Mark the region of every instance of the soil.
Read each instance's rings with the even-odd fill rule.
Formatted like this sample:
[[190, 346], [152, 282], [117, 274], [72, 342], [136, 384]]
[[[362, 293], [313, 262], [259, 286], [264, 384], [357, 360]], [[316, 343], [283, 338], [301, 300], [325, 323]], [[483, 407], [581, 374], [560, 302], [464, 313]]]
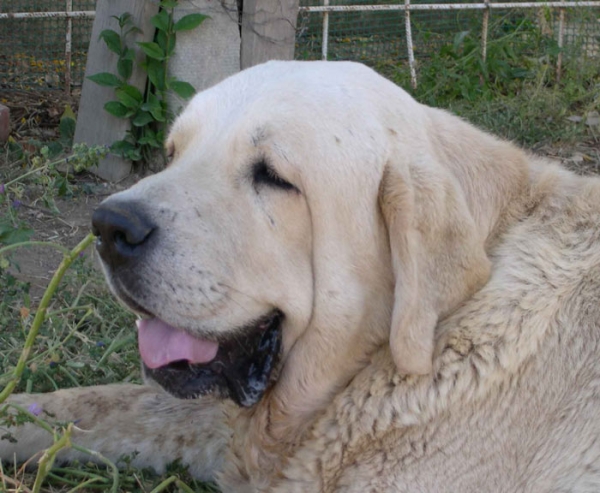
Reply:
[[[91, 231], [91, 214], [104, 197], [103, 194], [82, 197], [66, 200], [56, 200], [56, 205], [61, 214], [57, 215], [44, 209], [24, 203], [20, 206], [19, 218], [24, 220], [34, 232], [30, 240], [58, 243], [68, 248], [72, 248]], [[14, 273], [18, 279], [31, 283], [30, 293], [33, 299], [39, 299], [43, 293], [54, 272], [62, 260], [62, 253], [56, 249], [38, 246], [17, 249], [11, 257], [19, 267], [19, 271]]]
[[[90, 173], [84, 173], [75, 177], [74, 188], [76, 193], [73, 197], [55, 198], [55, 204], [59, 214], [49, 210], [40, 202], [39, 191], [34, 187], [27, 188], [16, 213], [34, 232], [30, 240], [58, 243], [68, 248], [75, 247], [91, 230], [91, 215], [100, 202], [110, 195], [127, 188], [140, 179], [139, 175], [132, 175], [118, 184], [107, 183]], [[45, 91], [37, 92], [13, 90], [5, 91], [0, 90], [0, 102], [9, 108], [11, 123], [11, 141], [19, 144], [25, 151], [32, 152], [39, 150], [40, 142], [50, 142], [58, 139], [60, 119], [68, 106], [76, 115], [81, 90], [75, 88], [70, 95], [60, 91]], [[62, 260], [62, 253], [56, 249], [38, 246], [16, 249], [11, 256], [20, 269], [14, 273], [19, 279], [31, 283], [30, 293], [33, 300], [38, 300], [41, 296], [54, 272]], [[8, 168], [14, 165], [9, 156], [9, 152], [5, 152], [0, 157], [0, 183], [5, 182], [7, 175], [12, 177], [15, 173]]]

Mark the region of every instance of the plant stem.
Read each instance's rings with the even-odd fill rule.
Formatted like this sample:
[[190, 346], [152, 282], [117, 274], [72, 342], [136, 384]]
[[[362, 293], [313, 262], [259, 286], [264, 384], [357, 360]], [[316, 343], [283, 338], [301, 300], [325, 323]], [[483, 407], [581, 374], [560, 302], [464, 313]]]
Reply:
[[63, 435], [50, 447], [44, 453], [38, 464], [38, 470], [32, 491], [32, 493], [38, 493], [41, 491], [41, 487], [44, 480], [52, 466], [56, 455], [61, 449], [72, 446], [70, 441], [73, 424], [71, 422], [68, 426]]
[[66, 271], [74, 261], [78, 258], [79, 254], [87, 248], [96, 238], [91, 232], [69, 253], [65, 254], [64, 258], [45, 291], [28, 334], [23, 350], [13, 373], [13, 377], [0, 394], [0, 404], [5, 401], [12, 392], [20, 380], [24, 370], [36, 337], [42, 324], [46, 317], [46, 311], [54, 293]]
[[[66, 445], [79, 452], [93, 457], [108, 467], [111, 471], [112, 480], [111, 493], [118, 493], [119, 479], [119, 472], [117, 466], [111, 461], [98, 452], [93, 450], [88, 449], [70, 442], [70, 437], [74, 424], [70, 423], [66, 431], [65, 436], [61, 437], [51, 448], [45, 452], [49, 452], [52, 448], [57, 453], [62, 447], [56, 447], [57, 442], [66, 443], [66, 441], [61, 442], [66, 435], [68, 435], [68, 445]], [[41, 419], [22, 407], [12, 403], [8, 403], [7, 406], [15, 409], [20, 412], [30, 416], [34, 423], [55, 436], [55, 431], [45, 420]], [[40, 469], [41, 467], [41, 460], [40, 462]]]
[[114, 463], [100, 453], [96, 451], [87, 449], [83, 447], [73, 444], [72, 447], [73, 449], [78, 451], [92, 456], [104, 463], [107, 467], [111, 469], [111, 473], [113, 481], [111, 489], [111, 493], [118, 493], [119, 479], [119, 473], [118, 469]]
[[50, 164], [46, 164], [46, 165], [31, 170], [8, 182], [4, 184], [6, 188], [7, 187], [19, 181], [28, 176], [38, 172], [47, 170], [49, 168]]
[[71, 252], [68, 249], [59, 244], [41, 241], [26, 241], [22, 242], [16, 243], [0, 248], [0, 255], [8, 251], [24, 246], [38, 246], [51, 247], [61, 251], [63, 254], [67, 255]]
[[174, 483], [182, 490], [187, 493], [194, 493], [194, 490], [178, 478], [176, 476], [172, 476], [160, 483], [157, 487], [153, 489], [150, 493], [157, 493], [161, 492], [168, 486], [173, 483]]
[[104, 478], [91, 478], [69, 490], [67, 493], [73, 493], [82, 489], [91, 484], [99, 482]]
[[70, 157], [64, 157], [51, 162], [49, 162], [42, 166], [33, 169], [4, 184], [5, 188], [35, 173], [48, 170], [52, 166], [54, 166], [63, 162], [66, 162]]

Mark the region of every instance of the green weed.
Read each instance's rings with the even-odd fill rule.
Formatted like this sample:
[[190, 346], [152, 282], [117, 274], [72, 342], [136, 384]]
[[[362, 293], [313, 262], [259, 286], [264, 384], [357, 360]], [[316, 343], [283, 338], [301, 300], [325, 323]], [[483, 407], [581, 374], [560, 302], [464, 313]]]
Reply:
[[[487, 130], [529, 147], [547, 143], [567, 143], [594, 137], [593, 129], [581, 122], [576, 123], [566, 119], [573, 115], [584, 115], [600, 106], [600, 64], [586, 57], [576, 46], [560, 49], [554, 38], [543, 34], [540, 26], [529, 18], [508, 15], [491, 24], [486, 59], [483, 58], [479, 27], [457, 33], [451, 41], [444, 44], [428, 58], [418, 59], [418, 88], [411, 89], [410, 74], [406, 63], [380, 62], [374, 66], [395, 82], [409, 90], [419, 101], [432, 106], [446, 108]], [[557, 59], [562, 50], [562, 78], [557, 82], [556, 71]]]
[[[12, 392], [48, 392], [62, 388], [121, 382], [141, 383], [133, 315], [125, 309], [108, 293], [102, 275], [94, 265], [89, 245], [93, 239], [90, 234], [75, 250], [68, 250], [63, 245], [29, 240], [33, 232], [26, 221], [20, 220], [14, 205], [16, 193], [29, 193], [33, 187], [38, 194], [56, 198], [60, 192], [54, 181], [59, 165], [70, 164], [75, 169], [87, 168], [95, 163], [107, 150], [82, 146], [70, 157], [50, 159], [48, 149], [27, 158], [29, 166], [18, 166], [20, 176], [0, 177], [0, 232], [0, 375], [0, 440], [14, 439], [7, 431], [8, 426], [32, 421], [54, 436], [54, 444], [44, 454], [37, 473], [25, 473], [9, 466], [0, 469], [0, 490], [5, 487], [10, 491], [56, 492], [77, 491], [130, 491], [134, 492], [163, 491], [215, 491], [211, 486], [195, 482], [182, 467], [175, 464], [162, 476], [128, 467], [120, 471], [108, 460], [91, 451], [106, 467], [80, 463], [60, 468], [52, 467], [56, 453], [66, 446], [83, 450], [70, 439], [70, 423], [55, 423], [47, 416], [36, 416], [29, 410], [2, 405], [2, 401]], [[64, 262], [40, 301], [32, 299], [30, 284], [19, 279], [19, 266], [10, 256], [18, 248], [27, 248], [33, 245], [63, 252]], [[75, 197], [78, 192], [75, 184], [69, 183]]]
[[173, 114], [167, 103], [167, 92], [172, 91], [182, 98], [189, 99], [196, 92], [192, 84], [168, 76], [168, 63], [175, 50], [177, 33], [195, 29], [208, 17], [199, 13], [189, 14], [174, 22], [173, 9], [178, 5], [176, 0], [161, 0], [160, 11], [150, 19], [156, 30], [155, 41], [137, 43], [145, 55], [145, 60], [141, 65], [148, 77], [148, 83], [145, 93], [128, 82], [133, 72], [135, 60], [135, 51], [128, 44], [129, 35], [140, 31], [133, 23], [131, 14], [125, 13], [115, 18], [119, 26], [119, 32], [109, 29], [102, 31], [100, 36], [109, 50], [118, 55], [117, 74], [103, 72], [87, 77], [98, 85], [115, 88], [116, 100], [107, 102], [103, 108], [114, 117], [131, 120], [131, 128], [124, 139], [115, 142], [110, 146], [112, 152], [132, 161], [150, 160], [153, 152], [163, 152], [166, 124], [172, 120]]

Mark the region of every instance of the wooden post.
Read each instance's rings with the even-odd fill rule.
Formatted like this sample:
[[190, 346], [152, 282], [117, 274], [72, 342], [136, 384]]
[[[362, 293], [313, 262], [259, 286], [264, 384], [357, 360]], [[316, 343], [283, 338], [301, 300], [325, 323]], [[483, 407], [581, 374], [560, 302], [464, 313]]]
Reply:
[[242, 69], [273, 59], [292, 60], [294, 56], [296, 24], [299, 7], [299, 0], [244, 0], [243, 4], [242, 23], [241, 63]]
[[[236, 0], [180, 0], [174, 12], [175, 21], [186, 15], [193, 13], [200, 13], [209, 17], [196, 30], [177, 32], [177, 45], [172, 57], [169, 61], [168, 73], [181, 80], [191, 83], [198, 93], [240, 71], [240, 35]], [[187, 103], [172, 92], [168, 94], [168, 102], [172, 111], [176, 112]]]
[[[135, 25], [143, 31], [128, 38], [131, 47], [135, 47], [134, 41], [152, 41], [155, 30], [149, 19], [158, 12], [158, 3], [144, 0], [98, 0], [89, 49], [78, 115], [74, 141], [91, 145], [110, 145], [114, 142], [124, 138], [130, 124], [129, 120], [117, 118], [107, 113], [104, 109], [105, 103], [115, 99], [114, 88], [100, 86], [86, 78], [91, 75], [102, 72], [116, 73], [117, 55], [111, 52], [99, 37], [101, 32], [106, 29], [119, 30], [117, 21], [110, 17], [129, 12]], [[104, 179], [118, 182], [131, 172], [131, 162], [112, 155], [102, 161], [94, 172]], [[146, 82], [146, 74], [138, 65], [144, 58], [138, 49], [137, 58], [129, 83], [143, 92]]]

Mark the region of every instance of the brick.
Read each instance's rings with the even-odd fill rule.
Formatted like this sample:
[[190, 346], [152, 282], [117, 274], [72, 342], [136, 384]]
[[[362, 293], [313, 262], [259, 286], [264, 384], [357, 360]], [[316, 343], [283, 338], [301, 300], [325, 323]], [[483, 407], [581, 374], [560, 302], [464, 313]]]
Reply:
[[1, 104], [0, 105], [0, 143], [4, 143], [7, 141], [10, 134], [10, 115], [9, 108]]

